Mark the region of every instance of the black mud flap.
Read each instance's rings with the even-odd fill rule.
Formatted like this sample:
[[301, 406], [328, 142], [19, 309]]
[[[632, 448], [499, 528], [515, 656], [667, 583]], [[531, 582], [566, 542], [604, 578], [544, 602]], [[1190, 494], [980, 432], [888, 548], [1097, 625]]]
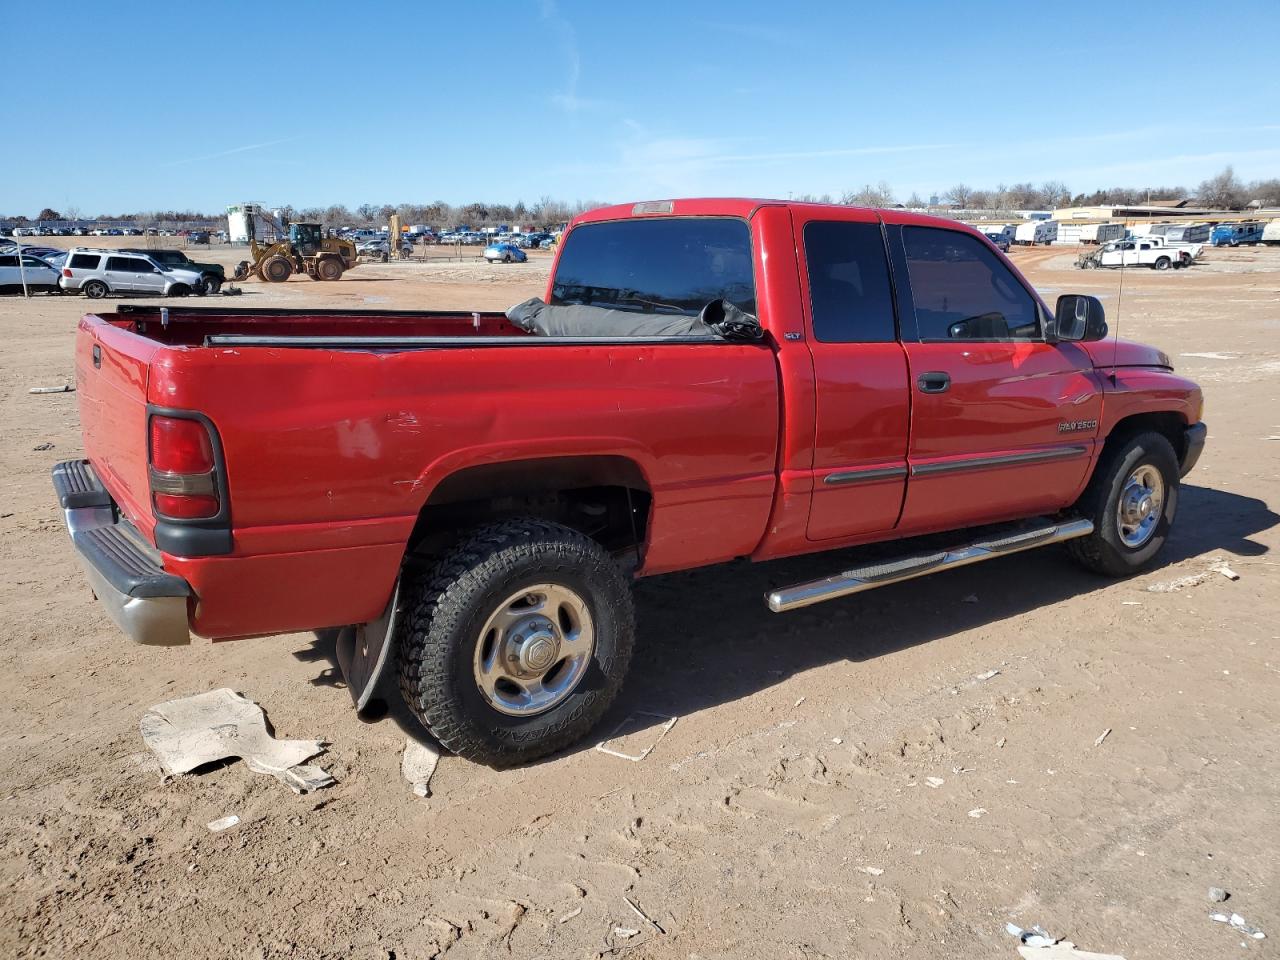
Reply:
[[400, 581], [398, 577], [390, 602], [377, 621], [341, 628], [335, 641], [335, 654], [358, 714], [367, 708], [389, 661], [397, 618]]

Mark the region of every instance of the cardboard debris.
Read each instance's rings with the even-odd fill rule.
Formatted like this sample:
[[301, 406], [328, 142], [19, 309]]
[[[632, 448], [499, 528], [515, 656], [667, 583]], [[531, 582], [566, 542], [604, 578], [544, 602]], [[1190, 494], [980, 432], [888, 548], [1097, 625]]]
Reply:
[[1250, 924], [1238, 913], [1228, 915], [1221, 913], [1212, 913], [1209, 918], [1214, 921], [1227, 924], [1234, 929], [1254, 939], [1260, 940], [1266, 938], [1265, 932]]
[[230, 689], [222, 688], [193, 696], [164, 702], [154, 706], [143, 716], [140, 726], [143, 740], [156, 756], [165, 774], [172, 776], [182, 775], [216, 761], [239, 757], [254, 771], [271, 775], [301, 794], [336, 782], [323, 770], [302, 762], [324, 751], [326, 743], [318, 740], [277, 740], [267, 731], [265, 714], [258, 705]]
[[1021, 928], [1010, 922], [1006, 924], [1006, 930], [1010, 935], [1018, 938], [1022, 944], [1035, 948], [1052, 946], [1058, 942], [1059, 938], [1052, 936], [1040, 926], [1036, 925], [1028, 929]]
[[1069, 941], [1061, 941], [1051, 946], [1038, 947], [1019, 945], [1017, 949], [1020, 956], [1026, 960], [1126, 960], [1123, 956], [1115, 954], [1105, 954], [1079, 950]]
[[1012, 923], [1006, 923], [1006, 932], [1022, 941], [1017, 948], [1020, 956], [1026, 960], [1125, 960], [1122, 956], [1114, 954], [1103, 954], [1078, 950], [1072, 942], [1055, 937], [1037, 925], [1025, 930]]
[[407, 739], [402, 758], [401, 772], [404, 779], [411, 784], [415, 795], [423, 798], [431, 796], [430, 781], [437, 767], [440, 757], [439, 751], [433, 746], [414, 739]]
[[634, 762], [643, 761], [677, 722], [678, 717], [641, 711], [637, 711], [626, 718], [616, 727], [610, 737], [596, 744], [596, 750], [609, 755]]

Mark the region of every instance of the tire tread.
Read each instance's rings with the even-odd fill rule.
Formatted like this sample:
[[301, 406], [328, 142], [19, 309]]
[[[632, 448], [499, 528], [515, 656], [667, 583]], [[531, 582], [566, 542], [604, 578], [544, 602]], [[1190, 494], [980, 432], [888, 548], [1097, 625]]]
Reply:
[[[498, 766], [528, 761], [566, 747], [586, 733], [615, 699], [630, 659], [634, 638], [634, 609], [630, 591], [614, 561], [599, 545], [581, 533], [550, 521], [522, 518], [487, 524], [476, 528], [446, 553], [412, 591], [400, 643], [400, 688], [406, 704], [443, 747], [467, 759]], [[450, 691], [448, 664], [470, 602], [498, 577], [538, 556], [549, 574], [581, 562], [607, 566], [622, 588], [611, 600], [617, 609], [614, 615], [620, 626], [615, 654], [602, 665], [609, 681], [602, 690], [590, 692], [553, 734], [517, 750], [495, 744], [481, 734], [462, 716]]]

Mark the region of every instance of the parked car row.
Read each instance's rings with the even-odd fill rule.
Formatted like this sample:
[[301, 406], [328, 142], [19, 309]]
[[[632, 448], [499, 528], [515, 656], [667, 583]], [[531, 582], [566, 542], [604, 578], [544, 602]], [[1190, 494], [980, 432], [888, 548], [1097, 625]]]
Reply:
[[[23, 226], [11, 227], [0, 225], [0, 237], [69, 236], [144, 236], [191, 237], [202, 235], [207, 238], [211, 233], [206, 230], [173, 229], [154, 227], [110, 227], [68, 226], [56, 227], [38, 224], [34, 226]], [[225, 236], [224, 231], [218, 231], [216, 235], [220, 238]]]
[[26, 288], [34, 292], [82, 292], [89, 298], [97, 299], [112, 294], [154, 294], [168, 296], [217, 294], [225, 279], [225, 269], [221, 264], [193, 262], [181, 250], [101, 249], [77, 247], [65, 252], [45, 248], [19, 248], [9, 245], [0, 249], [0, 292], [21, 293], [24, 279]]
[[[389, 261], [391, 254], [391, 242], [386, 236], [380, 238], [366, 239], [357, 242], [356, 247], [358, 256], [374, 259], [380, 259], [384, 262]], [[401, 256], [406, 257], [412, 254], [412, 244], [403, 238], [398, 249]]]

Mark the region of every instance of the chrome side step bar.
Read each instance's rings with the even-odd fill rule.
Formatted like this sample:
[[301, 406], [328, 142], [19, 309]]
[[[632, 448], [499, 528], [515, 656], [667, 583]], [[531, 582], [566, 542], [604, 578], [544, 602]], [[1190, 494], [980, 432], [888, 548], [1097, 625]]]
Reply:
[[771, 591], [765, 596], [770, 610], [777, 613], [789, 611], [883, 586], [1033, 548], [1089, 535], [1094, 531], [1093, 523], [1088, 520], [1073, 520], [1018, 530], [1006, 536], [981, 541], [967, 546], [854, 568], [834, 576]]

